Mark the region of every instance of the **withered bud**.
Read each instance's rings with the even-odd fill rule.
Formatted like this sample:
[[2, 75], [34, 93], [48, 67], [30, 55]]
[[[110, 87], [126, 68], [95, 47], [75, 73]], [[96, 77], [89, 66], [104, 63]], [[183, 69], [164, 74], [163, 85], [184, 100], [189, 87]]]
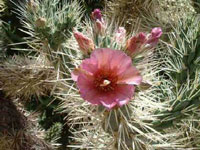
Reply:
[[41, 27], [45, 27], [46, 23], [46, 19], [41, 17], [37, 19], [36, 22], [36, 27], [43, 28]]

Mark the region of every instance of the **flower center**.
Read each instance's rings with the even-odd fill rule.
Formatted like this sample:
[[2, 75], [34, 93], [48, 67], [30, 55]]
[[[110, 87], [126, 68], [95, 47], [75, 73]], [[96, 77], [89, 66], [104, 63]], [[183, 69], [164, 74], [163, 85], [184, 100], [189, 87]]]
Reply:
[[108, 86], [111, 82], [110, 81], [105, 79], [105, 81], [104, 79], [102, 84], [99, 85], [102, 87]]
[[95, 79], [94, 84], [97, 89], [101, 91], [106, 92], [113, 91], [115, 88], [117, 84], [116, 85], [117, 77], [111, 76], [112, 75], [102, 74], [97, 74], [95, 77]]

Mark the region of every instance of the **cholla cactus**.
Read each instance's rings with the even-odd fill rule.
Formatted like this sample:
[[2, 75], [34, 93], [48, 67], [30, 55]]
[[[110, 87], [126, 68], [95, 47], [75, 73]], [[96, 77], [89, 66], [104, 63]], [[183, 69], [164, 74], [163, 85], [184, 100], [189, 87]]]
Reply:
[[51, 146], [49, 145], [48, 147], [47, 143], [42, 140], [35, 135], [36, 130], [35, 126], [32, 125], [34, 124], [29, 124], [28, 119], [17, 109], [15, 105], [11, 100], [3, 98], [3, 94], [1, 92], [0, 107], [0, 112], [1, 116], [0, 121], [0, 150], [14, 150], [12, 149], [21, 150], [28, 150], [32, 149], [35, 150], [39, 149], [50, 150]]
[[[67, 7], [67, 19], [71, 20], [67, 24], [63, 18], [66, 18], [62, 13], [57, 16], [57, 14], [53, 15], [49, 12], [56, 12], [56, 2], [52, 7], [50, 1], [46, 0], [39, 4], [38, 1], [32, 1], [26, 8], [20, 7], [21, 14], [23, 18], [22, 20], [32, 38], [28, 39], [29, 45], [40, 52], [44, 53], [55, 68], [61, 71], [67, 78], [61, 81], [65, 87], [60, 87], [60, 92], [56, 93], [64, 100], [66, 111], [70, 113], [69, 117], [72, 123], [72, 127], [77, 128], [76, 124], [78, 124], [88, 137], [83, 139], [81, 134], [78, 139], [75, 138], [76, 142], [81, 142], [79, 147], [84, 148], [90, 148], [90, 145], [93, 149], [106, 148], [110, 146], [110, 149], [117, 148], [117, 149], [142, 148], [150, 149], [160, 146], [152, 143], [162, 143], [166, 146], [170, 146], [163, 142], [165, 137], [155, 130], [147, 123], [143, 120], [155, 120], [151, 113], [155, 110], [164, 108], [159, 102], [159, 97], [153, 95], [155, 82], [157, 82], [156, 73], [152, 68], [158, 66], [153, 53], [152, 48], [157, 42], [161, 34], [160, 30], [155, 29], [149, 34], [143, 33], [144, 40], [138, 43], [141, 37], [134, 36], [127, 42], [124, 28], [113, 29], [114, 24], [108, 26], [108, 22], [103, 19], [99, 10], [95, 10], [92, 15], [93, 23], [88, 23], [82, 30], [87, 36], [79, 32], [74, 29], [74, 35], [79, 44], [77, 45], [75, 39], [70, 37], [70, 31], [75, 26], [74, 22], [77, 18], [78, 14], [71, 9], [75, 4], [68, 5], [62, 4]], [[117, 68], [115, 73], [111, 76], [112, 72], [108, 72], [105, 70], [99, 70], [101, 74], [98, 78], [97, 86], [105, 92], [104, 95], [105, 101], [99, 101], [98, 97], [93, 97], [97, 99], [93, 101], [89, 98], [83, 88], [87, 86], [79, 81], [78, 76], [86, 68], [97, 61], [99, 56], [99, 65], [110, 65]], [[77, 92], [78, 92], [68, 75], [74, 70], [72, 78], [78, 81], [78, 85], [81, 93], [81, 97], [94, 104], [104, 106], [93, 106], [81, 99]], [[115, 91], [117, 96], [113, 97], [114, 93], [106, 97], [106, 90], [111, 91], [115, 86], [119, 87]], [[130, 69], [130, 72], [124, 70], [118, 60], [119, 58], [125, 64], [125, 68]], [[100, 80], [106, 75], [103, 73], [108, 73], [110, 79]], [[75, 69], [76, 66], [80, 66], [82, 59], [85, 66]], [[62, 33], [63, 26], [66, 32], [64, 37]], [[109, 63], [112, 55], [118, 59], [114, 59]], [[59, 21], [62, 28], [54, 21]], [[53, 16], [59, 18], [58, 20], [53, 20]], [[115, 141], [113, 145], [108, 144], [114, 140]], [[93, 137], [93, 132], [99, 133]], [[95, 141], [88, 139], [94, 137]], [[104, 143], [100, 144], [96, 141], [101, 141]], [[146, 91], [141, 90], [146, 86]], [[99, 126], [97, 130], [93, 127]], [[90, 59], [83, 60], [91, 56]], [[148, 89], [148, 85], [153, 87]], [[106, 141], [101, 138], [109, 139]], [[135, 92], [136, 89], [141, 92]], [[131, 99], [134, 94], [134, 100]], [[125, 94], [127, 89], [128, 94]], [[117, 101], [118, 97], [121, 100]], [[135, 87], [141, 84], [141, 86]], [[127, 102], [128, 104], [124, 106]]]
[[57, 141], [60, 137], [60, 135], [62, 132], [63, 125], [60, 123], [56, 123], [50, 128], [49, 128], [45, 136], [45, 140], [49, 141], [50, 142], [54, 142], [54, 144], [56, 140]]
[[47, 64], [42, 58], [34, 59], [31, 60], [27, 58], [15, 56], [11, 59], [5, 60], [4, 59], [0, 66], [0, 81], [1, 89], [6, 95], [7, 96], [14, 98], [20, 98], [24, 100], [29, 100], [32, 96], [36, 96], [38, 97], [42, 96], [47, 95], [51, 92], [55, 85], [55, 82], [56, 78], [56, 74], [53, 68], [49, 66], [47, 66]]
[[[142, 36], [133, 35], [128, 41], [123, 27], [113, 29], [113, 23], [108, 26], [108, 22], [103, 19], [99, 10], [95, 10], [92, 16], [92, 24], [87, 24], [82, 33], [74, 31], [74, 35], [80, 48], [79, 52], [83, 55], [79, 57], [75, 56], [71, 56], [74, 64], [77, 66], [72, 73], [72, 79], [77, 82], [78, 90], [73, 85], [71, 88], [66, 94], [61, 92], [57, 94], [62, 95], [62, 99], [66, 99], [62, 106], [67, 108], [67, 110], [71, 110], [69, 114], [69, 121], [74, 129], [75, 139], [74, 137], [75, 143], [68, 147], [92, 149], [128, 149], [154, 149], [160, 147], [169, 148], [171, 143], [165, 143], [165, 137], [170, 135], [163, 135], [152, 128], [150, 124], [145, 121], [147, 120], [150, 122], [156, 119], [151, 114], [156, 110], [165, 109], [163, 105], [159, 102], [160, 98], [153, 94], [157, 88], [153, 87], [158, 83], [157, 72], [151, 68], [159, 66], [153, 51], [153, 48], [163, 32], [158, 28], [153, 29], [150, 34], [140, 33]], [[80, 128], [77, 132], [77, 123]], [[100, 23], [97, 28], [96, 23]]]
[[142, 0], [144, 1], [138, 0], [112, 0], [114, 1], [109, 1], [106, 3], [108, 10], [105, 10], [108, 12], [107, 16], [111, 18], [117, 14], [116, 19], [122, 22], [126, 25], [126, 29], [130, 32], [134, 26], [138, 27], [137, 26], [138, 22], [140, 23], [139, 30], [142, 31], [147, 31], [151, 28], [157, 26], [158, 26], [162, 27], [163, 31], [168, 32], [171, 28], [171, 24], [177, 24], [177, 18], [180, 17], [187, 17], [187, 14], [191, 14], [195, 12], [191, 4], [191, 1], [185, 0], [161, 0], [163, 1], [157, 0]]
[[[173, 149], [182, 147], [187, 148], [198, 144], [198, 140], [193, 142], [191, 135], [185, 140], [185, 133], [195, 134], [194, 137], [198, 137], [197, 126], [193, 121], [181, 118], [188, 116], [193, 110], [197, 116], [198, 112], [196, 105], [199, 106], [199, 101], [195, 98], [198, 94], [198, 69], [192, 67], [198, 66], [199, 59], [194, 55], [197, 51], [192, 48], [197, 47], [197, 42], [193, 41], [197, 37], [187, 29], [181, 28], [181, 34], [176, 34], [178, 42], [174, 42], [175, 48], [168, 44], [170, 49], [168, 55], [163, 52], [159, 54], [166, 58], [167, 55], [170, 60], [159, 60], [154, 48], [158, 41], [162, 33], [161, 29], [157, 27], [152, 29], [151, 33], [142, 32], [138, 33], [131, 33], [131, 37], [126, 35], [126, 30], [121, 27], [119, 29], [115, 23], [110, 23], [103, 18], [100, 10], [95, 10], [92, 14], [92, 22], [89, 22], [79, 27], [75, 28], [79, 21], [79, 11], [72, 9], [78, 3], [67, 4], [64, 0], [62, 8], [57, 1], [45, 0], [41, 2], [37, 1], [30, 1], [27, 6], [18, 7], [24, 24], [30, 37], [26, 39], [28, 43], [32, 48], [45, 55], [58, 72], [57, 79], [61, 79], [60, 81], [63, 86], [58, 88], [54, 94], [63, 100], [63, 106], [68, 114], [69, 112], [68, 120], [74, 133], [73, 142], [69, 147], [88, 149], [103, 149], [134, 150]], [[157, 77], [162, 70], [167, 71], [164, 75], [169, 78]], [[189, 133], [187, 123], [194, 127]], [[180, 84], [189, 78], [188, 83], [181, 86]], [[181, 127], [182, 131], [178, 134], [176, 128]], [[175, 140], [177, 137], [181, 137], [181, 141]], [[190, 54], [186, 48], [192, 49]], [[181, 142], [189, 141], [184, 145]], [[155, 86], [160, 85], [160, 90]], [[73, 31], [75, 37], [71, 37]], [[183, 44], [186, 47], [179, 47]], [[169, 98], [171, 101], [164, 101]], [[194, 26], [194, 31], [198, 30]], [[81, 27], [81, 32], [77, 31]], [[64, 76], [59, 76], [60, 72]], [[189, 65], [193, 62], [193, 66]], [[177, 122], [177, 126], [173, 125]]]
[[[40, 1], [36, 0], [31, 0], [25, 5], [18, 6], [17, 12], [21, 13], [20, 14], [21, 20], [24, 25], [25, 30], [24, 32], [31, 36], [26, 39], [29, 45], [35, 50], [43, 54], [45, 54], [48, 59], [57, 70], [59, 69], [63, 73], [65, 69], [69, 67], [69, 63], [70, 60], [68, 55], [70, 55], [68, 50], [70, 47], [64, 47], [66, 40], [71, 36], [71, 32], [73, 28], [79, 24], [81, 17], [81, 11], [79, 6], [76, 1], [70, 3], [65, 0], [62, 1], [62, 5], [58, 0], [49, 1], [49, 0]], [[66, 65], [64, 62], [68, 63]]]
[[[116, 17], [117, 20], [119, 20], [124, 23], [126, 28], [128, 32], [132, 31], [133, 25], [134, 23], [138, 24], [141, 20], [140, 20], [142, 17], [143, 16], [150, 13], [150, 15], [154, 15], [154, 1], [150, 0], [146, 0], [142, 1], [138, 0], [116, 0], [114, 1], [109, 1], [106, 3], [108, 10], [106, 10], [107, 14], [108, 17], [113, 18], [113, 16]], [[158, 23], [160, 22], [156, 22], [154, 23]], [[116, 15], [118, 16], [115, 16]]]
[[199, 83], [200, 79], [199, 72], [199, 59], [200, 37], [200, 29], [199, 16], [194, 16], [184, 20], [180, 20], [179, 26], [174, 28], [174, 32], [169, 35], [171, 43], [169, 44], [166, 43], [167, 47], [167, 51], [161, 51], [161, 59], [166, 58], [163, 68], [165, 71], [164, 76], [169, 80], [162, 80], [162, 87], [161, 87], [164, 98], [168, 104], [168, 110], [162, 111], [157, 111], [156, 113], [158, 120], [153, 122], [154, 128], [161, 129], [167, 129], [166, 132], [171, 132], [176, 133], [178, 128], [179, 129], [174, 141], [176, 140], [180, 145], [179, 146], [183, 148], [191, 148], [198, 149], [199, 145], [199, 137], [198, 139], [200, 129], [197, 121], [199, 117], [199, 97], [200, 93], [199, 88]]

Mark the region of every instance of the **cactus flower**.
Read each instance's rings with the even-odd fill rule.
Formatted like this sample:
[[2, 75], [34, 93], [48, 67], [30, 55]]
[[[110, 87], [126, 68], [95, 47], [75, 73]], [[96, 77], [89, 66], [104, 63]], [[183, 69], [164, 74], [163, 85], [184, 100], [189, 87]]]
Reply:
[[148, 38], [147, 43], [148, 44], [152, 47], [153, 47], [158, 43], [160, 36], [161, 38], [162, 33], [162, 29], [160, 27], [156, 27], [152, 29], [151, 33]]
[[92, 40], [87, 37], [81, 33], [77, 31], [74, 31], [73, 33], [75, 38], [78, 43], [80, 50], [82, 50], [84, 54], [87, 54], [94, 50], [95, 46]]
[[126, 35], [126, 31], [124, 27], [119, 27], [115, 34], [115, 39], [117, 43], [123, 42], [124, 40]]
[[78, 89], [79, 87], [81, 97], [85, 100], [94, 105], [102, 105], [108, 109], [110, 109], [124, 105], [130, 101], [134, 94], [135, 90], [135, 85], [140, 85], [142, 78], [138, 70], [132, 64], [131, 58], [123, 52], [118, 50], [114, 50], [107, 48], [100, 48], [94, 50], [88, 59], [83, 60], [83, 61], [79, 68], [72, 72], [72, 77], [77, 83]]
[[146, 42], [147, 41], [147, 37], [145, 33], [142, 32], [141, 31], [138, 35], [134, 36], [127, 40], [126, 47], [126, 49], [129, 55], [132, 55], [140, 51], [142, 47]]

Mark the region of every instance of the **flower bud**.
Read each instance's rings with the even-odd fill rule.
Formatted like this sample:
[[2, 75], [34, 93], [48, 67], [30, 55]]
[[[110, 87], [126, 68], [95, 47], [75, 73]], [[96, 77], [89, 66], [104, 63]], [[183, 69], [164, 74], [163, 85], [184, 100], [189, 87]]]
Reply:
[[73, 31], [75, 32], [73, 33], [75, 38], [78, 43], [80, 50], [83, 51], [84, 54], [87, 54], [94, 50], [95, 46], [92, 40], [87, 37], [81, 33], [77, 31]]
[[106, 30], [105, 24], [98, 20], [97, 20], [94, 25], [94, 30], [96, 34], [98, 34], [103, 35], [105, 32], [105, 28]]
[[151, 33], [148, 38], [147, 43], [148, 44], [152, 47], [153, 47], [158, 43], [160, 36], [161, 38], [162, 33], [162, 29], [160, 27], [156, 27], [152, 29]]
[[126, 32], [125, 28], [123, 27], [119, 27], [115, 34], [115, 39], [117, 43], [120, 43], [124, 41], [125, 40]]
[[97, 20], [103, 21], [102, 20], [103, 18], [102, 17], [101, 10], [100, 9], [96, 9], [92, 12], [91, 17], [92, 19], [96, 21]]
[[147, 39], [146, 34], [142, 32], [141, 31], [138, 35], [134, 36], [127, 40], [126, 46], [126, 50], [127, 50], [129, 55], [132, 55], [140, 51], [142, 47], [145, 43]]

